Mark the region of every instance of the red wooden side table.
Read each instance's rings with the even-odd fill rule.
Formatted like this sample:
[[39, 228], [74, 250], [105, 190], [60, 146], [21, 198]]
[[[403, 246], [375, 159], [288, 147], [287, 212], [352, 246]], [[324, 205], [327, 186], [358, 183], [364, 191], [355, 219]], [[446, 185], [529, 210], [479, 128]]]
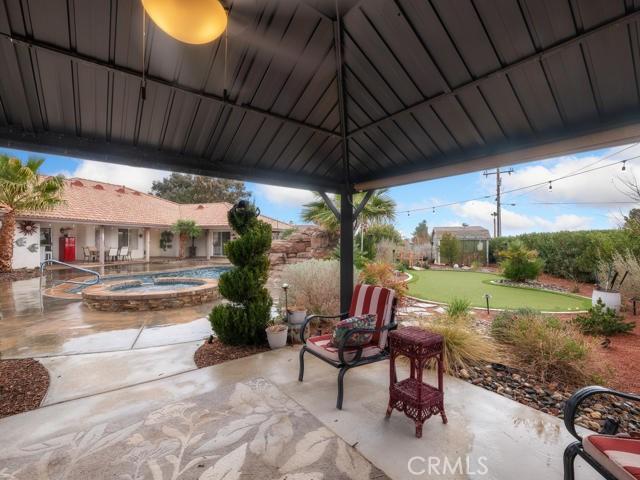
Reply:
[[[390, 416], [394, 408], [404, 412], [406, 416], [414, 420], [416, 429], [415, 433], [417, 438], [421, 438], [423, 423], [433, 415], [440, 414], [442, 418], [443, 423], [447, 423], [444, 405], [443, 378], [443, 336], [415, 327], [407, 327], [389, 332], [390, 364], [390, 386], [389, 391], [390, 397], [386, 415]], [[423, 371], [428, 361], [433, 358], [437, 360], [438, 387], [423, 382]], [[396, 366], [396, 359], [399, 355], [407, 357], [410, 363], [410, 377], [401, 381], [397, 381]]]

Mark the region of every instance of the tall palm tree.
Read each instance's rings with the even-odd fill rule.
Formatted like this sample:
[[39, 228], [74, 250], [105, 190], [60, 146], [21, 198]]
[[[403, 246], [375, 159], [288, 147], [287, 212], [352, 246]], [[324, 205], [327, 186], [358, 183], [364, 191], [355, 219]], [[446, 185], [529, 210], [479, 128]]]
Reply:
[[17, 214], [24, 211], [43, 210], [48, 210], [63, 202], [62, 195], [64, 187], [64, 177], [60, 176], [49, 177], [39, 175], [38, 171], [45, 160], [39, 159], [29, 159], [23, 164], [19, 159], [5, 155], [0, 155], [0, 206], [4, 211], [0, 233], [0, 273], [10, 272], [12, 268], [13, 248]]
[[[387, 193], [388, 189], [379, 189], [371, 197], [353, 226], [356, 230], [359, 224], [370, 225], [394, 222], [395, 218], [396, 203]], [[312, 201], [304, 205], [301, 215], [304, 221], [314, 223], [322, 227], [329, 232], [335, 234], [339, 231], [339, 222], [320, 195], [316, 193], [316, 198]], [[353, 195], [353, 206], [359, 205], [366, 193], [357, 193]], [[335, 195], [335, 202], [338, 209], [340, 204], [340, 195]]]
[[185, 258], [185, 250], [187, 239], [192, 238], [192, 246], [194, 246], [195, 238], [199, 237], [202, 233], [202, 228], [196, 224], [195, 220], [179, 219], [172, 225], [171, 230], [174, 234], [179, 235], [179, 258]]

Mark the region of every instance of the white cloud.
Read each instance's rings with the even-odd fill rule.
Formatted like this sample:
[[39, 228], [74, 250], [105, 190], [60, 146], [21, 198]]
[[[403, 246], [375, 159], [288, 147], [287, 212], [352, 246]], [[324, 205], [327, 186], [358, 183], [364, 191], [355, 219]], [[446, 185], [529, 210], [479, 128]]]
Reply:
[[[552, 182], [552, 190], [549, 190], [547, 182], [579, 171], [606, 165], [626, 158], [630, 158], [638, 154], [640, 147], [633, 147], [619, 154], [601, 159], [620, 149], [608, 150], [599, 156], [587, 156], [583, 157], [565, 156], [551, 160], [549, 165], [536, 165], [520, 167], [512, 174], [503, 176], [503, 190], [510, 190], [540, 183], [544, 183], [539, 187], [505, 195], [505, 202], [516, 201], [518, 197], [525, 195], [532, 199], [539, 201], [558, 202], [562, 201], [585, 202], [611, 202], [630, 201], [623, 191], [622, 179], [631, 178], [634, 174], [640, 178], [640, 167], [637, 160], [630, 160], [626, 165], [626, 170], [622, 172], [622, 165], [618, 164], [591, 172]], [[490, 177], [482, 180], [488, 191], [492, 193], [495, 188], [495, 177]]]
[[144, 192], [149, 192], [152, 184], [154, 180], [160, 180], [170, 175], [170, 172], [166, 171], [122, 165], [87, 160], [83, 160], [76, 169], [70, 176], [77, 177], [119, 185], [123, 185]]
[[300, 207], [304, 204], [314, 200], [314, 193], [308, 190], [268, 185], [258, 185], [258, 189], [265, 197], [271, 203], [284, 205], [292, 207]]
[[[549, 219], [541, 217], [521, 214], [506, 208], [502, 208], [502, 230], [505, 235], [536, 231], [582, 230], [590, 228], [592, 219], [588, 217], [571, 214], [562, 214]], [[493, 232], [493, 218], [490, 214], [495, 211], [495, 203], [483, 201], [471, 201], [458, 205], [451, 206], [451, 210], [465, 223], [481, 225]]]

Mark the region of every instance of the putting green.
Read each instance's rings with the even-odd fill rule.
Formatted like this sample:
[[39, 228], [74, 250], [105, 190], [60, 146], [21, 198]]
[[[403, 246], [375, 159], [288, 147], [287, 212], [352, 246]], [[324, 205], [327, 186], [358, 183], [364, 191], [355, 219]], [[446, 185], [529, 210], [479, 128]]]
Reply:
[[585, 310], [591, 306], [591, 299], [574, 295], [534, 289], [513, 287], [492, 284], [490, 281], [503, 278], [497, 275], [486, 273], [463, 271], [424, 270], [409, 272], [414, 277], [409, 284], [409, 295], [422, 299], [445, 303], [456, 297], [468, 299], [472, 306], [481, 307], [486, 306], [485, 294], [490, 294], [490, 308], [513, 309], [524, 307], [528, 307], [543, 311], [554, 312]]

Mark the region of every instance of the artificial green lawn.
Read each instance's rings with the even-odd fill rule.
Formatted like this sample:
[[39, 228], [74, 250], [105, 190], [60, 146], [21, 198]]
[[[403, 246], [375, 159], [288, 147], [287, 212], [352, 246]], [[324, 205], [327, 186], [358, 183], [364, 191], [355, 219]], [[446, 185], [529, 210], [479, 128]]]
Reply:
[[528, 307], [543, 311], [564, 311], [587, 310], [591, 305], [591, 300], [583, 297], [572, 295], [532, 289], [493, 285], [489, 281], [503, 278], [496, 275], [485, 273], [462, 271], [423, 270], [409, 272], [414, 277], [409, 284], [409, 295], [426, 300], [431, 300], [436, 302], [449, 303], [452, 298], [456, 297], [468, 299], [473, 306], [482, 307], [486, 306], [485, 293], [491, 294], [490, 303], [490, 308], [512, 309], [524, 307]]

